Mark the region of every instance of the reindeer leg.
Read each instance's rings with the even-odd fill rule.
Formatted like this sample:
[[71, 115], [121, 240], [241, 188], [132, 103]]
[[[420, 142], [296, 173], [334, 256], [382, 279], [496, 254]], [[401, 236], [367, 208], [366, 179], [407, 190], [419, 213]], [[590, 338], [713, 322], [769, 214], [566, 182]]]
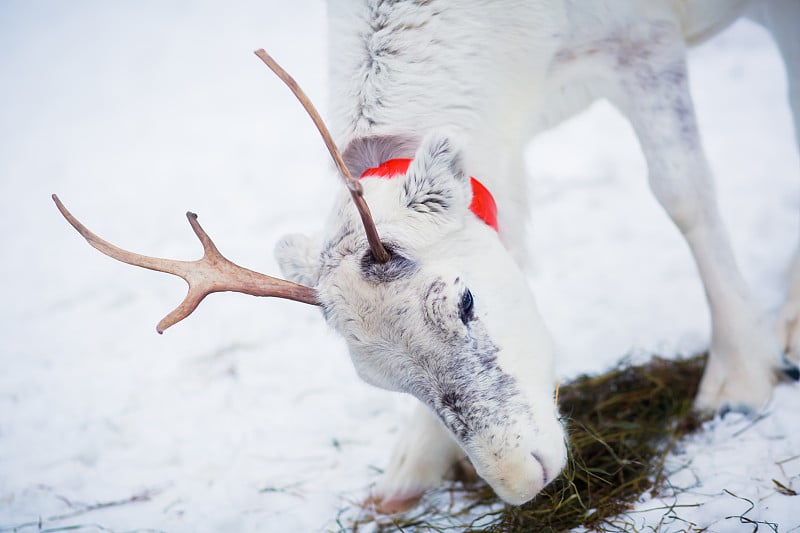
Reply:
[[780, 361], [778, 342], [773, 331], [762, 318], [738, 269], [727, 233], [719, 215], [711, 174], [703, 152], [688, 85], [684, 42], [677, 26], [661, 22], [645, 28], [627, 44], [622, 44], [617, 57], [614, 102], [629, 118], [638, 136], [648, 164], [650, 186], [656, 197], [685, 237], [697, 264], [711, 312], [711, 340], [710, 355], [695, 403], [698, 408], [706, 410], [729, 408], [747, 410], [760, 408], [770, 396]]
[[389, 464], [383, 476], [375, 488], [370, 501], [382, 513], [391, 514], [405, 511], [413, 507], [426, 491], [441, 486], [442, 482], [451, 474], [459, 459], [464, 455], [459, 446], [439, 420], [426, 406], [419, 404], [415, 409], [407, 427], [394, 447]]
[[[783, 58], [787, 76], [789, 102], [794, 121], [795, 137], [800, 152], [800, 34], [797, 30], [797, 23], [800, 18], [800, 3], [795, 0], [774, 0], [770, 2], [761, 2], [755, 5], [751, 17], [770, 31]], [[778, 319], [778, 328], [779, 340], [783, 343], [787, 359], [795, 364], [800, 363], [800, 247], [798, 247], [791, 267], [787, 297]], [[797, 373], [795, 368], [793, 375], [796, 379]]]

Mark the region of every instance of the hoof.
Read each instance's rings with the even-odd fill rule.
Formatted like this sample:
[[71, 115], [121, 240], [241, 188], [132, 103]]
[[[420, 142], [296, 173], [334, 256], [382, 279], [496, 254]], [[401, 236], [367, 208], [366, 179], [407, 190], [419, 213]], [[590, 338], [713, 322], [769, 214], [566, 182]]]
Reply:
[[719, 408], [718, 413], [720, 418], [723, 419], [729, 414], [734, 413], [743, 415], [747, 417], [751, 417], [755, 416], [756, 412], [753, 408], [747, 405], [741, 404], [725, 404]]
[[411, 509], [416, 506], [424, 493], [413, 493], [413, 494], [398, 496], [393, 496], [382, 499], [376, 496], [372, 496], [365, 502], [365, 506], [372, 509], [381, 514], [390, 515], [403, 513]]

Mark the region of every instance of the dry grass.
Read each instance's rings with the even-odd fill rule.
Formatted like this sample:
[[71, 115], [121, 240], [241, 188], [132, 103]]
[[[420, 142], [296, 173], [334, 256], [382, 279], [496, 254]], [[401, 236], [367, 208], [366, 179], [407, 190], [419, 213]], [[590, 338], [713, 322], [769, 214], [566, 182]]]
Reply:
[[656, 492], [661, 484], [665, 457], [681, 437], [699, 428], [701, 424], [691, 407], [705, 362], [705, 355], [683, 360], [653, 359], [645, 365], [623, 366], [600, 376], [582, 376], [560, 387], [559, 403], [568, 431], [570, 446], [570, 460], [562, 475], [531, 502], [520, 507], [502, 506], [492, 491], [483, 484], [471, 487], [455, 486], [423, 501], [411, 517], [365, 517], [343, 529], [389, 531], [483, 531], [494, 532], [565, 531], [582, 526], [591, 530], [617, 530], [611, 520], [628, 510], [647, 491]]

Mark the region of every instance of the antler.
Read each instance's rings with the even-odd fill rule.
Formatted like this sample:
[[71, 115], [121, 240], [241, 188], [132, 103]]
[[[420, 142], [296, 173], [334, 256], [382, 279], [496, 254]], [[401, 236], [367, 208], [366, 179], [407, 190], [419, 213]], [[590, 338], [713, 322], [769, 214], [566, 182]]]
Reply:
[[190, 285], [187, 295], [181, 304], [159, 322], [156, 329], [160, 333], [190, 315], [207, 295], [215, 292], [230, 291], [256, 296], [273, 296], [319, 306], [315, 289], [263, 274], [239, 266], [222, 256], [210, 238], [198, 223], [196, 214], [187, 211], [187, 217], [192, 228], [202, 244], [204, 251], [204, 258], [194, 261], [184, 261], [151, 257], [130, 252], [109, 243], [92, 232], [71, 214], [54, 193], [52, 197], [59, 210], [67, 220], [93, 247], [109, 257], [129, 264], [178, 276], [184, 279]]
[[[186, 213], [189, 222], [204, 248], [204, 258], [194, 261], [183, 261], [151, 257], [130, 252], [111, 244], [90, 231], [71, 214], [54, 193], [52, 197], [61, 213], [76, 230], [95, 248], [105, 255], [132, 265], [176, 275], [184, 279], [190, 285], [187, 295], [181, 304], [158, 323], [156, 330], [160, 333], [190, 315], [207, 295], [214, 292], [231, 291], [257, 296], [274, 296], [319, 306], [316, 291], [312, 288], [263, 274], [238, 266], [221, 255], [212, 241], [199, 224], [194, 213]], [[361, 217], [374, 258], [381, 263], [389, 261], [389, 255], [381, 242], [369, 209], [363, 196], [363, 189], [360, 182], [353, 178], [321, 117], [306, 95], [293, 78], [261, 48], [255, 53], [292, 91], [306, 110], [319, 131], [340, 173], [343, 177]]]
[[254, 52], [292, 91], [306, 110], [320, 133], [341, 175], [344, 179], [353, 200], [359, 212], [373, 256], [378, 262], [383, 263], [387, 262], [390, 256], [382, 244], [368, 206], [363, 196], [363, 189], [360, 182], [351, 175], [329, 131], [321, 117], [305, 93], [291, 76], [270, 56], [262, 48]]

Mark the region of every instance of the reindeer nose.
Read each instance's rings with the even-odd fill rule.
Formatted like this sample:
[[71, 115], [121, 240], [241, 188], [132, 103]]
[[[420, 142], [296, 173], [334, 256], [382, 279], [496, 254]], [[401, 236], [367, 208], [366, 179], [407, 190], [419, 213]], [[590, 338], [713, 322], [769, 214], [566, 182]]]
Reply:
[[516, 464], [504, 470], [509, 470], [508, 475], [499, 480], [493, 487], [496, 493], [505, 501], [513, 505], [521, 505], [531, 500], [546, 486], [547, 476], [541, 463], [531, 454], [530, 458], [523, 461], [522, 464]]
[[484, 464], [475, 464], [477, 471], [492, 487], [500, 498], [513, 505], [521, 505], [531, 500], [549, 483], [559, 475], [566, 462], [567, 451], [560, 428], [555, 428], [559, 430], [546, 434], [540, 433], [521, 438], [518, 446], [507, 447], [496, 455], [492, 453], [490, 457], [484, 456], [487, 460]]
[[562, 465], [558, 459], [554, 461], [544, 460], [543, 454], [536, 452], [521, 453], [515, 457], [509, 457], [506, 465], [501, 466], [504, 475], [492, 484], [495, 491], [503, 500], [513, 505], [521, 505], [533, 499], [560, 471]]

